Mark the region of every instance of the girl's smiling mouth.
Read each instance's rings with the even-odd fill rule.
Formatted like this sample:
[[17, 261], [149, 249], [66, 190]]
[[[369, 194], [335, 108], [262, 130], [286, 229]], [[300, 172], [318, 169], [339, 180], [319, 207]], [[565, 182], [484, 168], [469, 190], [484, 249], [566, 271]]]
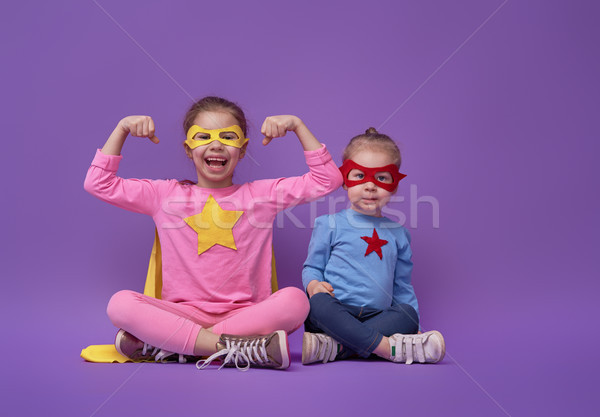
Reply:
[[216, 157], [209, 157], [205, 158], [205, 163], [211, 168], [217, 168], [223, 167], [227, 164], [228, 160], [226, 158], [222, 157], [218, 157], [214, 156]]

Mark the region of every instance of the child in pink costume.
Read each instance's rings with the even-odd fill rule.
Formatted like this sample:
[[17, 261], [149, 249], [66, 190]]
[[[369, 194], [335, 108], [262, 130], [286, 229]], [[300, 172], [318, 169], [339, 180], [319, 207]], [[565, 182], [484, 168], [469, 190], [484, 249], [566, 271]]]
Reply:
[[[297, 116], [268, 116], [261, 127], [264, 145], [290, 131], [295, 132], [302, 146], [310, 172], [302, 176], [233, 184], [232, 179], [235, 167], [246, 151], [246, 122], [243, 112], [236, 104], [217, 97], [206, 97], [193, 105], [185, 117], [184, 128], [189, 137], [184, 144], [186, 154], [194, 162], [198, 179], [196, 184], [181, 183], [176, 180], [144, 180], [119, 178], [116, 172], [121, 159], [120, 152], [127, 136], [146, 137], [157, 144], [153, 120], [147, 116], [128, 116], [120, 121], [102, 149], [98, 150], [85, 179], [85, 189], [99, 198], [119, 207], [152, 216], [161, 242], [163, 270], [162, 300], [131, 291], [120, 291], [111, 298], [106, 312], [114, 325], [121, 329], [115, 343], [119, 351], [134, 359], [160, 359], [173, 353], [195, 356], [226, 355], [226, 360], [285, 369], [289, 364], [286, 333], [294, 332], [308, 315], [309, 305], [303, 291], [293, 287], [284, 288], [271, 294], [271, 270], [273, 222], [278, 212], [292, 206], [316, 199], [338, 188], [342, 182], [341, 176], [325, 146], [318, 141]], [[269, 335], [262, 338], [240, 337], [253, 335]]]

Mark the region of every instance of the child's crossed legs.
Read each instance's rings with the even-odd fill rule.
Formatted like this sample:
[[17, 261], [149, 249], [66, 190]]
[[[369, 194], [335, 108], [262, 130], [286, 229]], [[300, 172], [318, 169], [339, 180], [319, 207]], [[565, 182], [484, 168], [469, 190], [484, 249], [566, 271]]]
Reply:
[[419, 318], [414, 308], [407, 304], [396, 305], [384, 310], [379, 310], [371, 308], [354, 306], [342, 303], [337, 299], [326, 293], [316, 293], [310, 299], [310, 312], [305, 323], [306, 332], [319, 333], [326, 333], [344, 346], [335, 359], [344, 359], [354, 355], [367, 358], [371, 353], [376, 353], [380, 356], [389, 357], [389, 343], [382, 343], [383, 339], [397, 333], [406, 334], [416, 334], [419, 329]]
[[309, 305], [303, 292], [293, 286], [279, 290], [263, 301], [251, 306], [240, 308], [224, 314], [213, 314], [205, 312], [193, 306], [156, 299], [133, 291], [120, 291], [111, 298], [107, 308], [107, 314], [115, 326], [125, 330], [144, 342], [168, 351], [186, 355], [203, 356], [215, 353], [220, 334], [249, 335], [265, 335], [281, 329], [290, 334], [302, 324], [308, 313]]

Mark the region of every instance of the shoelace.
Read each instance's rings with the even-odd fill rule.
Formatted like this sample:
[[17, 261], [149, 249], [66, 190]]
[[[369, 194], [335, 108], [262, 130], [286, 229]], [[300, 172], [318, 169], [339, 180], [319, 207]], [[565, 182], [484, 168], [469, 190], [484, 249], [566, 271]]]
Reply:
[[[226, 347], [204, 360], [199, 360], [196, 364], [197, 369], [204, 369], [215, 359], [225, 355], [222, 365], [218, 368], [220, 369], [229, 363], [233, 363], [240, 371], [247, 371], [251, 364], [256, 364], [263, 365], [269, 362], [266, 350], [266, 339], [254, 339], [243, 341], [233, 341], [225, 339]], [[246, 366], [240, 367], [239, 364], [246, 364]]]
[[326, 363], [329, 361], [333, 361], [337, 355], [337, 343], [330, 337], [326, 335], [317, 333], [313, 335], [317, 338], [319, 344], [318, 349], [317, 358], [324, 363]]
[[425, 355], [424, 343], [428, 337], [428, 335], [403, 335], [395, 339], [395, 348], [396, 346], [395, 358], [401, 357], [401, 362], [405, 362], [407, 365], [413, 363], [414, 359], [421, 363], [425, 363], [426, 360]]
[[[155, 357], [154, 358], [156, 362], [166, 363], [171, 356], [176, 355], [175, 353], [164, 350], [146, 343], [145, 342], [142, 351], [142, 355], [145, 356], [148, 351], [152, 349], [151, 357]], [[178, 363], [186, 363], [187, 361], [183, 354], [178, 354], [178, 360], [177, 358]]]

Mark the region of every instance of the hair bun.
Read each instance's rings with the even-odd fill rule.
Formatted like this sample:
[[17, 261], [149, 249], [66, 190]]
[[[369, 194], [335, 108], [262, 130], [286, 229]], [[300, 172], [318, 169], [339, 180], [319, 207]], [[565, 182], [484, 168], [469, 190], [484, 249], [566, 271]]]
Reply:
[[380, 133], [373, 127], [369, 127], [365, 132], [366, 135], [377, 135]]

